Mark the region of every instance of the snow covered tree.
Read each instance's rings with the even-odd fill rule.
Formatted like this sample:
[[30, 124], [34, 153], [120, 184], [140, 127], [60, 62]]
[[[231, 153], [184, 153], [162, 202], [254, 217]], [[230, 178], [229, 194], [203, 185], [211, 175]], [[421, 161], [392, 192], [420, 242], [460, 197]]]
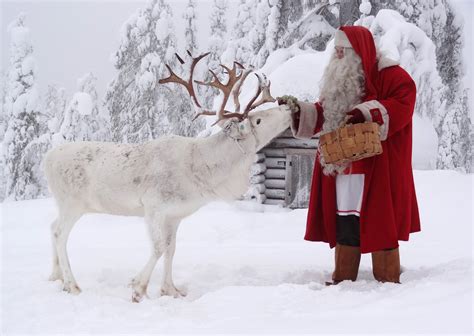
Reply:
[[98, 95], [96, 87], [97, 78], [91, 73], [87, 73], [78, 80], [78, 91], [89, 95], [92, 104], [91, 109], [91, 113], [86, 118], [90, 124], [91, 130], [91, 140], [96, 141], [106, 141], [110, 140], [109, 130], [110, 128], [109, 121], [109, 117], [106, 109], [102, 108], [99, 103]]
[[[321, 51], [325, 49], [326, 44], [332, 36], [334, 29], [331, 25], [338, 27], [338, 22], [333, 12], [338, 12], [339, 2], [331, 1], [319, 1], [297, 0], [284, 1], [276, 0], [260, 0], [256, 2], [252, 2], [255, 13], [253, 20], [253, 26], [249, 29], [247, 42], [250, 56], [247, 62], [260, 69], [265, 63], [269, 55], [275, 50], [281, 48], [286, 48], [296, 43], [301, 48], [311, 48], [315, 50]], [[233, 38], [229, 43], [232, 46], [236, 42]]]
[[196, 16], [196, 0], [188, 0], [187, 8], [185, 10], [183, 17], [185, 21], [185, 39], [186, 43], [185, 50], [189, 50], [193, 55], [199, 50], [197, 43], [197, 39]]
[[233, 27], [230, 38], [233, 39], [238, 39], [247, 38], [249, 32], [255, 23], [255, 19], [256, 3], [255, 1], [247, 0], [240, 0], [237, 11], [237, 15], [234, 22]]
[[264, 47], [266, 43], [266, 35], [268, 28], [269, 20], [268, 22], [269, 15], [270, 17], [271, 8], [267, 0], [259, 0], [256, 10], [255, 26], [250, 32], [249, 36], [250, 38], [250, 42], [251, 50], [254, 56], [251, 60], [251, 64], [258, 68], [262, 67], [266, 60], [268, 56], [268, 50]]
[[213, 0], [213, 4], [211, 9], [210, 20], [210, 33], [209, 48], [210, 54], [208, 57], [208, 63], [211, 69], [216, 69], [219, 67], [220, 62], [220, 58], [225, 48], [226, 42], [227, 27], [225, 15], [226, 15], [228, 4], [227, 0]]
[[453, 104], [445, 116], [441, 126], [441, 134], [439, 146], [438, 168], [443, 169], [458, 169], [464, 172], [472, 173], [472, 138], [473, 132], [472, 123], [468, 115], [465, 111], [468, 110], [468, 95], [466, 89], [463, 96], [458, 96], [460, 101]]
[[303, 15], [304, 11], [303, 6], [303, 0], [290, 0], [288, 1], [283, 1], [281, 11], [281, 22], [284, 24], [280, 28], [282, 31], [286, 30], [288, 24], [294, 22], [298, 21]]
[[363, 18], [371, 14], [372, 8], [372, 6], [369, 0], [362, 0], [362, 1], [359, 7], [359, 10], [361, 14], [361, 18]]
[[75, 93], [65, 109], [64, 118], [60, 128], [59, 133], [54, 136], [54, 144], [55, 146], [63, 142], [82, 141], [89, 141], [93, 140], [94, 126], [92, 123], [92, 116], [94, 108], [93, 98], [87, 93], [79, 90]]
[[281, 46], [281, 41], [284, 31], [286, 31], [287, 22], [282, 24], [281, 11], [284, 1], [280, 0], [261, 0], [257, 6], [257, 14], [255, 27], [250, 36], [251, 44], [255, 56], [252, 62], [257, 68], [261, 68], [264, 64], [271, 52], [275, 50]]
[[48, 120], [47, 124], [49, 132], [52, 134], [59, 132], [62, 123], [64, 118], [64, 114], [66, 106], [66, 94], [64, 88], [59, 88], [55, 85], [49, 85], [46, 93], [45, 98], [44, 114], [47, 116]]
[[[221, 65], [221, 57], [226, 48], [227, 27], [225, 15], [226, 15], [228, 4], [228, 0], [213, 0], [210, 16], [209, 15], [210, 23], [210, 35], [208, 48], [210, 53], [210, 55], [206, 57], [207, 65], [208, 69], [212, 69], [219, 77], [223, 77]], [[212, 107], [214, 99], [219, 93], [217, 89], [209, 87], [199, 89], [202, 93], [203, 97], [204, 106]], [[205, 78], [207, 82], [211, 81], [212, 75], [208, 72]]]
[[270, 15], [268, 19], [268, 25], [267, 27], [265, 45], [266, 53], [270, 54], [273, 51], [279, 46], [279, 38], [281, 38], [280, 20], [281, 18], [281, 9], [283, 5], [283, 0], [270, 0], [271, 9], [270, 10]]
[[[167, 84], [165, 85], [158, 85], [158, 102], [157, 113], [152, 116], [154, 122], [153, 135], [155, 138], [164, 134], [175, 134], [185, 136], [194, 136], [203, 129], [203, 124], [201, 120], [193, 122], [195, 112], [189, 96], [184, 88], [179, 85], [173, 84]], [[185, 71], [189, 69], [179, 69], [179, 64], [175, 55], [177, 51], [177, 42], [172, 11], [170, 6], [166, 5], [165, 10], [162, 11], [156, 25], [156, 33], [159, 41], [158, 48], [158, 54], [163, 61], [159, 66], [158, 70], [159, 78], [167, 77], [169, 73], [165, 66], [167, 64], [178, 72]]]
[[105, 102], [111, 117], [112, 141], [134, 143], [148, 140], [152, 138], [152, 115], [155, 114], [157, 77], [160, 60], [156, 52], [159, 42], [155, 32], [156, 28], [156, 22], [163, 8], [163, 1], [153, 0], [144, 9], [140, 9], [126, 21], [122, 28], [121, 36], [121, 43], [118, 50], [113, 57], [114, 65], [118, 72], [116, 78], [110, 83], [106, 93]]
[[[438, 4], [437, 9], [432, 16], [437, 19], [433, 24], [433, 41], [437, 47], [436, 51], [437, 55], [438, 68], [443, 81], [448, 87], [446, 98], [448, 104], [454, 103], [455, 100], [460, 101], [463, 94], [463, 88], [461, 82], [464, 75], [464, 67], [462, 51], [464, 47], [464, 35], [467, 31], [463, 29], [463, 24], [459, 17], [456, 16], [450, 4], [446, 3], [444, 7], [447, 12], [443, 12], [441, 4]], [[468, 109], [464, 112], [468, 113]]]
[[[7, 125], [8, 120], [7, 119], [6, 112], [4, 109], [4, 102], [6, 94], [6, 76], [4, 72], [0, 70], [0, 142], [3, 143], [5, 133]], [[0, 201], [3, 201], [5, 194], [6, 181], [5, 170], [5, 157], [3, 151], [3, 145], [0, 148]]]
[[251, 57], [254, 56], [252, 52], [249, 38], [249, 34], [255, 24], [255, 19], [256, 1], [240, 0], [237, 14], [231, 34], [230, 39], [227, 44], [227, 47], [223, 53], [221, 60], [228, 65], [232, 65], [232, 61], [237, 61], [243, 64], [248, 64]]
[[[138, 10], [123, 26], [121, 46], [114, 56], [114, 65], [118, 71], [118, 75], [109, 86], [106, 95], [105, 102], [111, 117], [112, 137], [114, 141], [135, 143], [146, 141], [177, 130], [184, 132], [182, 125], [190, 121], [191, 107], [188, 115], [181, 115], [184, 121], [178, 120], [173, 109], [180, 104], [190, 104], [190, 99], [184, 100], [180, 99], [181, 89], [173, 90], [166, 86], [158, 84], [158, 79], [167, 76], [166, 63], [174, 68], [176, 61], [174, 55], [176, 51], [176, 38], [174, 34], [173, 15], [171, 8], [164, 0], [153, 0], [142, 10]], [[198, 132], [192, 128], [198, 125], [194, 124], [191, 128], [187, 128], [185, 133], [177, 133], [181, 135], [191, 135]], [[177, 122], [182, 122], [178, 125], [173, 125]]]
[[365, 15], [367, 15], [371, 12], [365, 13], [368, 5], [361, 5], [364, 3], [368, 4], [368, 1], [355, 0], [340, 0], [342, 1], [329, 0], [327, 3], [329, 7], [329, 11], [334, 15], [335, 21], [336, 24], [332, 26], [336, 28], [343, 25], [353, 25], [356, 20], [359, 19], [361, 11]]
[[26, 15], [22, 13], [7, 27], [11, 37], [10, 58], [10, 67], [5, 100], [4, 110], [8, 120], [8, 125], [3, 141], [3, 150], [6, 182], [5, 189], [5, 195], [7, 200], [19, 200], [36, 198], [41, 192], [41, 188], [38, 183], [38, 171], [34, 168], [39, 165], [38, 157], [28, 155], [31, 144], [39, 137], [39, 124], [38, 97], [36, 79], [36, 66], [33, 54], [33, 48], [30, 37], [30, 31], [25, 25]]
[[[91, 73], [87, 73], [82, 77], [77, 80], [78, 90], [73, 96], [65, 109], [64, 116], [59, 130], [53, 136], [53, 141], [55, 146], [65, 141], [107, 141], [110, 139], [109, 130], [109, 120], [105, 110], [100, 107], [96, 87], [96, 82], [97, 78]], [[57, 121], [53, 117], [51, 124], [52, 129]]]
[[2, 71], [0, 71], [0, 141], [4, 141], [3, 140], [7, 125], [7, 119], [6, 112], [4, 109], [4, 107], [6, 92], [7, 87], [5, 86], [7, 77], [5, 73]]

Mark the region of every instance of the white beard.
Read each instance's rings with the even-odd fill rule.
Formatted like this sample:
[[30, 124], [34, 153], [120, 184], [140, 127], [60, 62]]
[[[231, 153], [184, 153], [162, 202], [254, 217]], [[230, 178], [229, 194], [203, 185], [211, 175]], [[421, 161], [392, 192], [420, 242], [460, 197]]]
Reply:
[[[324, 122], [322, 128], [322, 134], [330, 132], [342, 126], [346, 117], [346, 113], [352, 110], [354, 106], [360, 103], [364, 93], [365, 84], [364, 74], [360, 57], [350, 48], [345, 48], [343, 59], [338, 59], [334, 53], [323, 75], [320, 87], [320, 101], [324, 110]], [[344, 171], [349, 165], [348, 163], [339, 165], [331, 164], [326, 164], [320, 156], [320, 160], [325, 175], [332, 175]]]

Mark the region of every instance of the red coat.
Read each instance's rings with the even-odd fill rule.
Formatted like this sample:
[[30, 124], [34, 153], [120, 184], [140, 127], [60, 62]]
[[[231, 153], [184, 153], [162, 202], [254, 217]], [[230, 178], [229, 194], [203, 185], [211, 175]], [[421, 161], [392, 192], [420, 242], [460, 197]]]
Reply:
[[[388, 118], [388, 138], [382, 142], [383, 153], [377, 156], [357, 161], [357, 170], [365, 173], [364, 189], [360, 217], [360, 236], [361, 252], [366, 253], [385, 249], [398, 247], [398, 240], [407, 241], [410, 233], [420, 231], [420, 223], [412, 170], [412, 118], [416, 96], [416, 86], [410, 76], [400, 66], [391, 66], [378, 71], [375, 56], [375, 47], [373, 47], [373, 57], [367, 55], [354, 36], [361, 27], [340, 27], [347, 35], [355, 50], [362, 58], [366, 76], [366, 96], [364, 101], [376, 101], [385, 107]], [[332, 248], [336, 245], [336, 198], [335, 177], [323, 175], [318, 156], [316, 159], [313, 175], [305, 240], [328, 242]], [[321, 107], [318, 103], [320, 117], [316, 126], [315, 133], [319, 131], [323, 120]]]

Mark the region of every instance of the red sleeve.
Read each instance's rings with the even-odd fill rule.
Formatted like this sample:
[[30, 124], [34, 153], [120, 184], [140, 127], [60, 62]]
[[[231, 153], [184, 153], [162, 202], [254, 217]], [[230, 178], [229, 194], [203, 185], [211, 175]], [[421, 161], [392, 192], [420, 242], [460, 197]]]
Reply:
[[380, 99], [379, 102], [386, 108], [389, 118], [389, 122], [388, 137], [402, 129], [411, 122], [414, 110], [416, 99], [416, 85], [408, 73], [400, 67], [389, 67], [383, 71], [382, 86], [388, 88], [384, 99]]

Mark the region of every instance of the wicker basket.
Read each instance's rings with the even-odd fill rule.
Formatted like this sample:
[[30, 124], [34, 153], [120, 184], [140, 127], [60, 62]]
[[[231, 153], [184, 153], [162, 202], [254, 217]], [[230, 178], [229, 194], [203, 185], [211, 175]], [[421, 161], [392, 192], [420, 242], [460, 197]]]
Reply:
[[379, 124], [371, 122], [364, 122], [366, 123], [350, 124], [346, 125], [334, 131], [321, 135], [319, 140], [320, 146], [320, 151], [325, 163], [336, 164], [342, 163], [350, 161], [354, 161], [377, 155], [382, 153], [382, 149], [379, 132]]

